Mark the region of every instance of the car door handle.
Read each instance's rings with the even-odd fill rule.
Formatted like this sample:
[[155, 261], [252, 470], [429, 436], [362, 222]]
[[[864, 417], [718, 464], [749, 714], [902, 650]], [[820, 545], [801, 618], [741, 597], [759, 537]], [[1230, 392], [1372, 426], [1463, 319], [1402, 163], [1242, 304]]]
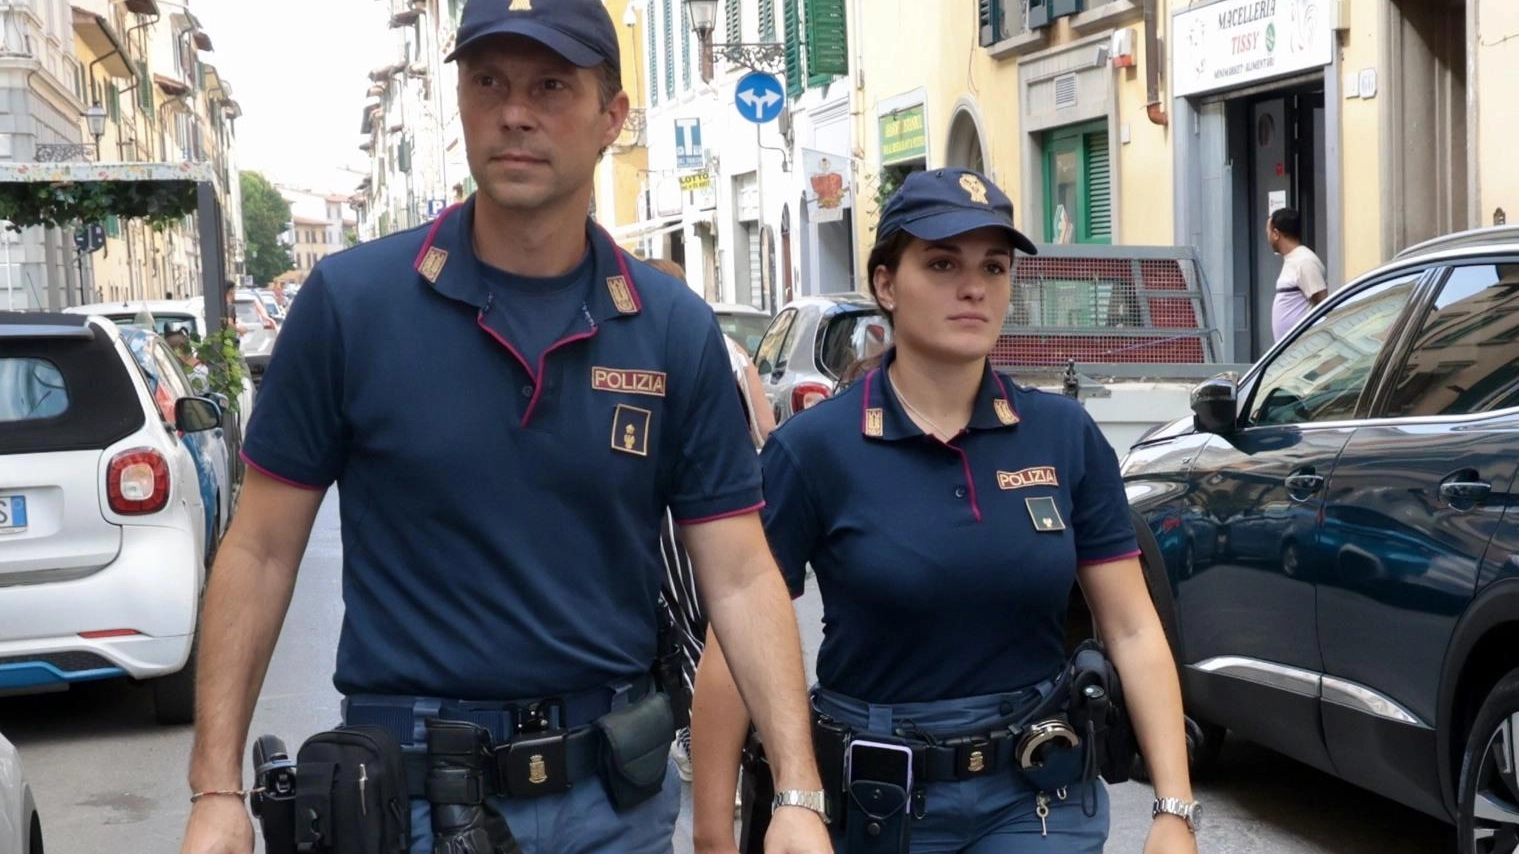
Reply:
[[1490, 483], [1477, 481], [1473, 482], [1456, 481], [1443, 483], [1439, 486], [1439, 493], [1442, 498], [1448, 501], [1480, 501], [1486, 499], [1493, 489]]
[[1287, 489], [1292, 492], [1298, 492], [1315, 493], [1321, 489], [1325, 481], [1325, 477], [1314, 474], [1296, 474], [1287, 476], [1284, 482]]

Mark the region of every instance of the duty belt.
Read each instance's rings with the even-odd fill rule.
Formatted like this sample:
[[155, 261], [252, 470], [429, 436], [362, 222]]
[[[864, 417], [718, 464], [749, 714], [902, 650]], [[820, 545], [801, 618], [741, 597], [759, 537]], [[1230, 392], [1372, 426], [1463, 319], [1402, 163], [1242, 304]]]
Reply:
[[[913, 773], [916, 780], [924, 782], [950, 782], [971, 779], [1016, 766], [1015, 750], [1018, 741], [1011, 726], [980, 734], [928, 740], [909, 736], [905, 739], [913, 754]], [[825, 715], [816, 715], [813, 731], [815, 746], [819, 763], [842, 768], [844, 755], [849, 741], [856, 733]]]
[[403, 746], [409, 795], [414, 798], [427, 798], [426, 721], [430, 718], [471, 722], [491, 732], [496, 770], [489, 794], [520, 799], [562, 792], [570, 785], [598, 774], [602, 735], [592, 724], [612, 710], [640, 700], [654, 691], [653, 678], [646, 676], [587, 691], [529, 701], [471, 701], [397, 695], [354, 694], [344, 700], [344, 720], [347, 725], [372, 725], [389, 730]]

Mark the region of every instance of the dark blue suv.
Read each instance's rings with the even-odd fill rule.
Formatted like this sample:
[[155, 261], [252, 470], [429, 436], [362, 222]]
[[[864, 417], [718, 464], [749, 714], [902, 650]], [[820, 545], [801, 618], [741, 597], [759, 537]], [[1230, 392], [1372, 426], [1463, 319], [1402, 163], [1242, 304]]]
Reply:
[[1187, 710], [1202, 738], [1195, 757], [1208, 757], [1225, 729], [1375, 792], [1457, 824], [1461, 852], [1513, 852], [1519, 844], [1519, 503], [1514, 499], [1519, 458], [1519, 228], [1497, 228], [1457, 234], [1412, 248], [1385, 266], [1339, 290], [1243, 376], [1210, 379], [1192, 393], [1193, 416], [1161, 428], [1137, 443], [1124, 460], [1125, 482], [1140, 531], [1148, 580], [1180, 665]]

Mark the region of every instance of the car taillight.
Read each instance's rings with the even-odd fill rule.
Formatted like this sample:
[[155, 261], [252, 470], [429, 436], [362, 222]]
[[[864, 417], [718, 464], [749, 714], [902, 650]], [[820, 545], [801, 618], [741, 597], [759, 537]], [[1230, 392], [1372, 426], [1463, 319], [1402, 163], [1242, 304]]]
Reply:
[[116, 455], [109, 464], [106, 479], [108, 503], [113, 512], [124, 515], [139, 515], [157, 512], [167, 505], [170, 489], [170, 478], [167, 462], [161, 454], [154, 449], [140, 448], [122, 452]]
[[830, 390], [827, 386], [816, 383], [801, 383], [794, 387], [792, 394], [792, 412], [799, 412], [803, 411], [830, 397]]

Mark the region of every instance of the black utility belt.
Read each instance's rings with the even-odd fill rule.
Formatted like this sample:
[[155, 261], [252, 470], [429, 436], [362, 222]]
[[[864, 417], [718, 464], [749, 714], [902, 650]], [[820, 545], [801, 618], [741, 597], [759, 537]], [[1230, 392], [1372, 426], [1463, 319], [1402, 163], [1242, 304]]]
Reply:
[[486, 797], [533, 798], [566, 792], [574, 784], [596, 776], [600, 771], [600, 757], [604, 736], [595, 726], [590, 725], [567, 731], [524, 734], [504, 744], [493, 744], [488, 750], [485, 775], [471, 777], [468, 782], [441, 792], [428, 783], [428, 756], [425, 751], [404, 751], [408, 796], [441, 803], [475, 803]]
[[1024, 726], [1008, 726], [982, 733], [927, 741], [912, 738], [892, 737], [883, 738], [854, 731], [826, 715], [816, 714], [813, 725], [814, 745], [820, 765], [848, 772], [850, 747], [855, 741], [899, 745], [910, 753], [913, 779], [919, 782], [955, 782], [986, 776], [1011, 767], [1031, 768], [1037, 764], [1046, 744], [1057, 743], [1074, 746], [1080, 742], [1079, 735], [1062, 719], [1058, 717]]

